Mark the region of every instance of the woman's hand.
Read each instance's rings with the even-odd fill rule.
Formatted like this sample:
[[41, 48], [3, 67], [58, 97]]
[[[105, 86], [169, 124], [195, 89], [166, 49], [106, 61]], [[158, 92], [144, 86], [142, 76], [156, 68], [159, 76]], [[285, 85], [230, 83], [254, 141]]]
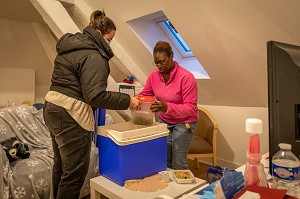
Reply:
[[129, 109], [130, 107], [130, 110], [138, 110], [139, 106], [140, 106], [140, 102], [138, 98], [136, 97], [131, 97], [130, 105]]
[[167, 108], [168, 108], [166, 103], [160, 101], [156, 101], [150, 105], [150, 108], [152, 112], [157, 112], [161, 111], [165, 113], [167, 112]]

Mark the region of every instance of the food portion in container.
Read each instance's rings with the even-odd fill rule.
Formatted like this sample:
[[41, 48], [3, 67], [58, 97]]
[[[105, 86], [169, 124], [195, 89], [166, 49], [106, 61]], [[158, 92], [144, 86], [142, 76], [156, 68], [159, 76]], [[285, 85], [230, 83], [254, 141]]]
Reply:
[[141, 117], [137, 117], [131, 121], [133, 122], [133, 123], [138, 125], [149, 126], [153, 124], [153, 120], [152, 118], [150, 119], [145, 118]]
[[134, 124], [146, 126], [151, 126], [153, 123], [153, 118], [154, 114], [153, 113], [150, 109], [150, 105], [155, 101], [153, 96], [138, 96], [138, 100], [139, 99], [141, 104], [140, 105], [139, 110], [132, 110], [131, 113], [131, 120]]
[[173, 172], [175, 181], [178, 183], [193, 183], [194, 181], [194, 177], [193, 173], [189, 170], [174, 170]]
[[152, 112], [140, 111], [132, 111], [132, 116], [131, 121], [135, 124], [140, 125], [149, 126], [153, 124], [153, 116]]

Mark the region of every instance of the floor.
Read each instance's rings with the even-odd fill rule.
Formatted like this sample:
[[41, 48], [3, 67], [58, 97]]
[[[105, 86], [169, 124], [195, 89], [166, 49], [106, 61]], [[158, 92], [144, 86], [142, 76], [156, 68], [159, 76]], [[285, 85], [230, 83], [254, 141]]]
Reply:
[[208, 165], [203, 163], [199, 163], [199, 170], [196, 166], [196, 165], [195, 161], [191, 160], [188, 160], [189, 169], [191, 170], [195, 177], [197, 177], [201, 179], [205, 179], [206, 181], [206, 172], [208, 168], [212, 167], [212, 165]]
[[[191, 170], [195, 177], [202, 179], [206, 179], [206, 170], [212, 166], [210, 165], [208, 165], [203, 163], [199, 163], [199, 170], [196, 166], [196, 165], [195, 161], [188, 159], [188, 165], [190, 170]], [[82, 199], [90, 199], [90, 196], [87, 196]]]

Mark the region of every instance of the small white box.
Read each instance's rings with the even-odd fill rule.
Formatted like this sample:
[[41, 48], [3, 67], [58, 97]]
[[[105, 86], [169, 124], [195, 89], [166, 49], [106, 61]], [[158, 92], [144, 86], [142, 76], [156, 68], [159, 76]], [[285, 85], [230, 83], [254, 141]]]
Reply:
[[173, 172], [174, 178], [177, 183], [193, 183], [195, 179], [193, 173], [189, 170], [173, 170]]
[[168, 183], [169, 183], [170, 179], [169, 181], [169, 172], [167, 171], [162, 171], [158, 173], [161, 175], [162, 179], [163, 182]]

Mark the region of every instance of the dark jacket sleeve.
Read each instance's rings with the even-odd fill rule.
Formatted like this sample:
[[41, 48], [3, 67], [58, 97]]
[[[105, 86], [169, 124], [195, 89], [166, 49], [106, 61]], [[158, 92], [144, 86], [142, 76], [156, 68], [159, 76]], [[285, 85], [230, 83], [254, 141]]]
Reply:
[[127, 94], [116, 92], [106, 91], [107, 85], [107, 81], [109, 74], [109, 67], [108, 62], [101, 57], [100, 54], [92, 54], [82, 59], [78, 64], [80, 65], [79, 68], [81, 87], [83, 95], [85, 102], [95, 108], [101, 108], [117, 110], [123, 110], [127, 109], [130, 105], [130, 96]]

